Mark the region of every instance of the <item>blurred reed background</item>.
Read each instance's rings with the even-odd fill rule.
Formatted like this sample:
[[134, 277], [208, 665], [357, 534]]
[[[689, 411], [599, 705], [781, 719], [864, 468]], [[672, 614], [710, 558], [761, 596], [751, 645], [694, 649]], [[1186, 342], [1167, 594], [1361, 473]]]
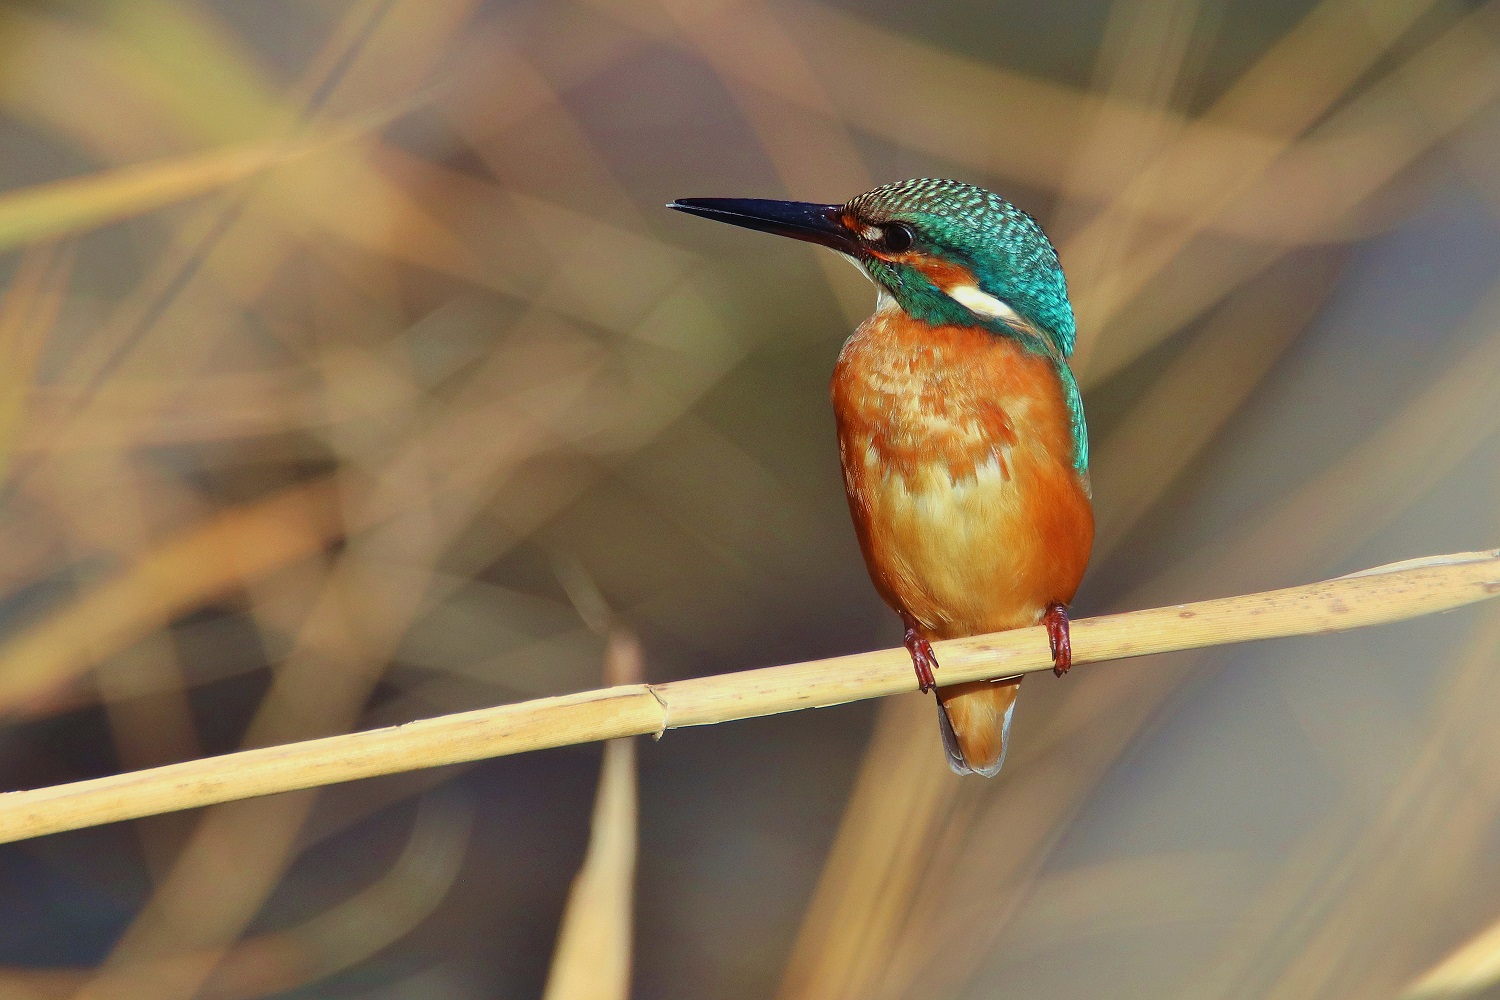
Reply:
[[[667, 679], [895, 644], [900, 632], [867, 583], [841, 495], [826, 384], [839, 342], [872, 305], [870, 287], [833, 257], [664, 212], [673, 196], [734, 195], [833, 201], [903, 176], [953, 176], [989, 185], [1041, 218], [1059, 245], [1079, 316], [1101, 538], [1077, 611], [1086, 614], [1291, 584], [1414, 555], [1495, 546], [1500, 525], [1500, 15], [1490, 3], [1342, 0], [924, 3], [782, 0], [317, 0], [39, 0], [0, 8], [0, 352], [0, 622], [0, 782], [16, 789], [597, 685], [604, 676]], [[599, 747], [575, 748], [39, 839], [0, 848], [0, 997], [517, 997], [634, 998], [1359, 997], [1482, 995], [1500, 975], [1500, 612], [1484, 607], [1378, 630], [1127, 662], [1027, 684], [1008, 768], [993, 782], [948, 775], [925, 698], [672, 733], [655, 744], [629, 745], [611, 748], [598, 810]]]

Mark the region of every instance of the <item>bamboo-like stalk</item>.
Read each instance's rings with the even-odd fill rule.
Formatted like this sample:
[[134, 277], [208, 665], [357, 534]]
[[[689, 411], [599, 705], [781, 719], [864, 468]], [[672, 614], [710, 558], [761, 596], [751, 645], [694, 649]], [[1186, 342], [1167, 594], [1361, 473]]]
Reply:
[[[834, 705], [915, 690], [915, 679], [904, 649], [884, 650], [660, 684], [632, 684], [447, 715], [397, 726], [257, 749], [45, 788], [0, 794], [0, 842], [328, 784], [542, 749]], [[1417, 559], [1305, 586], [1080, 620], [1072, 624], [1074, 664], [1261, 639], [1339, 631], [1449, 610], [1500, 595], [1499, 550]], [[1031, 628], [935, 643], [944, 684], [1042, 671], [1052, 666], [1044, 629]]]

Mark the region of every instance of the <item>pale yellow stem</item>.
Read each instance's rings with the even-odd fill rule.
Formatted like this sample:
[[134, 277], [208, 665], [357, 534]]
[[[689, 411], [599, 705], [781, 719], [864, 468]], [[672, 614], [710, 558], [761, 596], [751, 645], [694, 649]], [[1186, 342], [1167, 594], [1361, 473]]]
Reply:
[[[259, 796], [528, 751], [827, 706], [912, 691], [917, 685], [905, 650], [885, 650], [654, 685], [633, 684], [448, 715], [398, 726], [263, 748], [47, 788], [0, 794], [0, 842]], [[1500, 595], [1500, 551], [1428, 557], [1305, 586], [1080, 620], [1071, 626], [1075, 664], [1261, 639], [1339, 631], [1444, 611]], [[1031, 628], [935, 643], [944, 684], [1047, 670], [1053, 665], [1043, 628]]]

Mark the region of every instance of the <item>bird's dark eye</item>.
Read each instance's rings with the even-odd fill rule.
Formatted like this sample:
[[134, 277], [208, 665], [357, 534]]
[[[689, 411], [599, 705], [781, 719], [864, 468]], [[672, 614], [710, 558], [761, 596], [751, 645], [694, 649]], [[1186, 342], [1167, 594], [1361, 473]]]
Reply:
[[884, 224], [880, 228], [882, 236], [882, 248], [889, 252], [900, 253], [910, 249], [915, 241], [915, 234], [909, 226], [903, 223], [896, 222]]

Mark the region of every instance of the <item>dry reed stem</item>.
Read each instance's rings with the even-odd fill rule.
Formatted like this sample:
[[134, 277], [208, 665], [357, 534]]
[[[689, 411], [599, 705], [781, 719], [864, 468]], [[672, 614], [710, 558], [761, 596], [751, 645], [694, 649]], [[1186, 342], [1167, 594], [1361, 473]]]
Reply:
[[[635, 873], [638, 850], [638, 806], [636, 748], [632, 739], [618, 739], [605, 744], [587, 851], [573, 882], [559, 931], [543, 1000], [627, 1000], [630, 991]], [[606, 659], [605, 680], [614, 684], [638, 683], [643, 676], [642, 651], [634, 635], [621, 626], [610, 630]]]
[[[911, 691], [915, 683], [904, 649], [885, 650], [655, 685], [627, 685], [442, 716], [398, 726], [263, 748], [35, 790], [0, 794], [0, 842], [358, 779], [542, 749], [834, 705]], [[1081, 620], [1073, 624], [1074, 662], [1084, 663], [1261, 639], [1339, 631], [1449, 610], [1500, 594], [1499, 550], [1416, 559], [1317, 584]], [[1052, 665], [1042, 629], [1032, 628], [937, 643], [945, 684], [1042, 671]]]

